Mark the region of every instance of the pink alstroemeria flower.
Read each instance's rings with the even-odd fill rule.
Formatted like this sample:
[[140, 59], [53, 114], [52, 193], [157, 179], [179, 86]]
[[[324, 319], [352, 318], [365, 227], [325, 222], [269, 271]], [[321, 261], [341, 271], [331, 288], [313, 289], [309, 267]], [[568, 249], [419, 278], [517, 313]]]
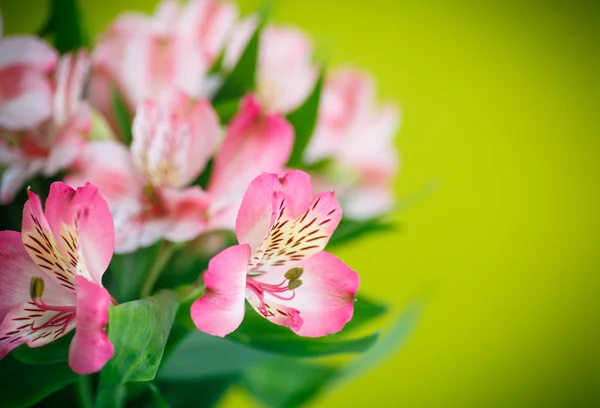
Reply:
[[19, 132], [12, 132], [0, 129], [0, 164], [5, 166], [0, 183], [0, 203], [9, 203], [22, 186], [31, 177], [40, 173], [49, 177], [68, 167], [80, 152], [84, 145], [86, 136], [91, 131], [91, 112], [87, 101], [83, 99], [83, 91], [90, 64], [87, 52], [81, 51], [76, 54], [67, 54], [61, 58], [54, 72], [53, 88], [50, 94], [52, 99], [48, 103], [48, 108], [52, 113], [49, 118], [36, 127]]
[[133, 139], [130, 149], [117, 141], [98, 141], [89, 143], [72, 167], [73, 173], [66, 178], [66, 182], [74, 186], [81, 185], [87, 181], [94, 183], [108, 202], [114, 217], [116, 236], [115, 251], [120, 253], [131, 252], [138, 248], [151, 245], [162, 238], [172, 241], [184, 241], [194, 238], [206, 228], [208, 207], [208, 195], [197, 186], [188, 187], [200, 174], [215, 148], [220, 131], [218, 117], [209, 102], [204, 100], [194, 101], [182, 92], [176, 91], [164, 94], [159, 102], [148, 100], [139, 106], [133, 124]]
[[44, 41], [32, 36], [15, 36], [3, 37], [2, 17], [0, 13], [0, 129], [15, 131], [33, 128], [49, 118], [52, 111], [51, 107], [52, 89], [49, 78], [58, 58], [58, 53]]
[[314, 180], [324, 188], [335, 188], [346, 216], [356, 219], [363, 219], [378, 215], [390, 210], [394, 203], [392, 184], [394, 177], [398, 170], [398, 156], [392, 140], [399, 128], [399, 113], [395, 107], [388, 105], [377, 108], [373, 80], [367, 74], [355, 69], [344, 68], [334, 72], [327, 78], [322, 97], [317, 127], [306, 152], [306, 161], [315, 162], [326, 159], [332, 160], [325, 172], [313, 172]]
[[191, 0], [182, 7], [178, 1], [165, 0], [157, 5], [154, 16], [148, 16], [141, 13], [124, 13], [115, 20], [101, 38], [93, 55], [94, 69], [90, 87], [93, 103], [106, 117], [112, 118], [112, 91], [117, 90], [124, 96], [131, 110], [147, 99], [155, 99], [168, 89], [176, 88], [194, 97], [203, 96], [203, 91], [205, 76], [219, 54], [232, 29], [237, 17], [237, 9], [234, 3], [216, 0]]
[[199, 330], [218, 336], [224, 336], [235, 330], [243, 320], [245, 309], [245, 297], [257, 312], [273, 323], [291, 328], [298, 336], [317, 337], [340, 331], [353, 315], [354, 297], [359, 284], [359, 276], [339, 259], [323, 250], [341, 218], [341, 209], [332, 192], [323, 192], [313, 197], [309, 174], [299, 171], [293, 171], [280, 178], [275, 174], [263, 173], [250, 184], [242, 202], [236, 222], [236, 234], [240, 244], [223, 250], [210, 261], [208, 269], [204, 274], [205, 294], [192, 304], [191, 317]]
[[6, 356], [12, 349], [24, 343], [31, 347], [37, 347], [50, 343], [75, 329], [75, 334], [69, 349], [69, 364], [73, 371], [80, 374], [87, 374], [99, 371], [115, 352], [104, 330], [109, 320], [107, 310], [111, 303], [111, 297], [102, 284], [102, 276], [112, 257], [114, 242], [113, 226], [108, 206], [95, 187], [89, 184], [76, 190], [60, 182], [52, 183], [44, 212], [38, 196], [30, 192], [23, 213], [22, 233], [14, 231], [0, 231], [0, 358]]
[[[282, 26], [267, 26], [261, 34], [259, 50], [255, 94], [267, 111], [281, 113], [288, 113], [301, 105], [312, 91], [316, 82], [318, 71], [312, 59], [313, 48], [310, 40], [307, 35], [295, 28]], [[234, 32], [224, 54], [223, 65], [225, 69], [233, 69], [244, 51], [249, 40], [257, 27], [257, 16], [250, 16], [239, 23]]]

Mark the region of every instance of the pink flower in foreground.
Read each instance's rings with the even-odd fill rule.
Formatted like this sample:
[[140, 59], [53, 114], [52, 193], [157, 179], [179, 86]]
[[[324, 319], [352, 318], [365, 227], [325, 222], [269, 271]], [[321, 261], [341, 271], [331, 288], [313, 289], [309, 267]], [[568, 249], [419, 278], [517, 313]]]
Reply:
[[[267, 26], [261, 34], [259, 50], [255, 94], [267, 111], [281, 113], [288, 113], [301, 105], [314, 88], [318, 73], [317, 69], [312, 60], [312, 44], [307, 35], [297, 29], [290, 27]], [[245, 49], [250, 38], [257, 27], [257, 19], [254, 15], [242, 21], [237, 27], [225, 52], [223, 64], [226, 69], [233, 69]]]
[[191, 0], [182, 8], [178, 1], [164, 0], [156, 8], [154, 16], [149, 16], [139, 13], [124, 13], [115, 20], [101, 38], [93, 55], [94, 65], [94, 72], [90, 86], [94, 104], [107, 117], [111, 118], [112, 106], [111, 91], [118, 90], [123, 95], [131, 108], [136, 107], [146, 99], [154, 99], [167, 89], [176, 88], [194, 97], [198, 97], [202, 95], [205, 76], [219, 54], [230, 32], [237, 17], [237, 9], [233, 3], [214, 0]]
[[28, 129], [35, 127], [51, 116], [51, 109], [52, 88], [48, 76], [55, 66], [58, 56], [57, 52], [41, 39], [31, 36], [18, 36], [2, 37], [2, 23], [0, 14], [0, 127], [12, 131]]
[[91, 114], [89, 105], [82, 95], [89, 70], [89, 61], [87, 52], [81, 51], [76, 54], [68, 54], [61, 58], [56, 67], [50, 95], [52, 99], [47, 101], [40, 99], [35, 103], [47, 102], [47, 108], [52, 115], [38, 126], [19, 132], [12, 132], [0, 129], [0, 164], [7, 167], [2, 176], [0, 184], [0, 202], [5, 203], [10, 202], [21, 187], [31, 177], [40, 173], [49, 177], [68, 167], [80, 152], [84, 145], [86, 135], [91, 131]]
[[335, 188], [347, 217], [358, 219], [368, 218], [390, 210], [394, 202], [392, 186], [393, 179], [398, 169], [398, 159], [393, 140], [399, 125], [399, 113], [394, 107], [387, 105], [377, 109], [373, 81], [368, 75], [357, 70], [341, 69], [332, 73], [327, 79], [322, 97], [317, 127], [306, 152], [306, 160], [312, 162], [327, 159], [331, 160], [328, 170], [325, 174], [316, 171], [314, 175], [319, 184], [326, 188]]
[[208, 101], [194, 101], [180, 91], [162, 95], [161, 103], [147, 101], [139, 106], [133, 125], [133, 141], [130, 149], [116, 141], [100, 141], [89, 143], [72, 168], [74, 172], [65, 179], [68, 183], [75, 186], [90, 181], [96, 185], [111, 207], [115, 224], [117, 252], [131, 252], [140, 247], [148, 246], [163, 238], [173, 241], [185, 241], [193, 238], [205, 229], [207, 220], [208, 196], [198, 186], [188, 187], [199, 175], [204, 168], [216, 145], [220, 131], [218, 117]]
[[102, 276], [112, 257], [114, 242], [114, 233], [109, 208], [94, 186], [90, 185], [75, 190], [62, 183], [52, 183], [44, 213], [39, 197], [30, 192], [23, 213], [22, 233], [11, 231], [0, 231], [0, 358], [6, 356], [12, 349], [24, 343], [31, 347], [38, 347], [56, 340], [75, 328], [75, 334], [69, 349], [69, 365], [76, 373], [85, 374], [99, 371], [114, 354], [114, 349], [104, 330], [108, 322], [107, 310], [111, 303], [111, 297], [102, 285]]
[[263, 173], [251, 183], [245, 195], [237, 217], [236, 232], [240, 244], [226, 249], [212, 259], [204, 276], [205, 294], [192, 304], [191, 316], [198, 329], [215, 336], [224, 336], [235, 330], [242, 322], [245, 311], [245, 297], [257, 312], [273, 323], [288, 327], [301, 336], [318, 337], [337, 332], [352, 318], [354, 297], [359, 284], [359, 276], [336, 257], [323, 250], [341, 218], [341, 209], [332, 192], [323, 192], [313, 197], [309, 175], [300, 171], [291, 171], [281, 178], [274, 174]]

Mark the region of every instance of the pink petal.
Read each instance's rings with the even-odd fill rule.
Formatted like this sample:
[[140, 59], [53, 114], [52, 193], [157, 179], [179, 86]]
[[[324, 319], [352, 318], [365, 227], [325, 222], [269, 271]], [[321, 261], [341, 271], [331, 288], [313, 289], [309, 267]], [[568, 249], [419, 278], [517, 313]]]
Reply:
[[248, 301], [257, 313], [271, 322], [278, 325], [288, 327], [295, 331], [299, 330], [303, 324], [303, 319], [298, 310], [292, 307], [287, 306], [286, 303], [266, 293], [264, 295], [262, 306], [260, 300], [256, 293], [248, 289], [246, 291], [246, 297]]
[[108, 323], [108, 308], [111, 303], [111, 298], [106, 289], [89, 281], [82, 276], [77, 276], [77, 298], [76, 321], [76, 332], [69, 349], [69, 365], [73, 371], [79, 374], [89, 374], [99, 371], [114, 354], [114, 347], [110, 342], [104, 328]]
[[208, 66], [212, 65], [232, 31], [238, 13], [235, 3], [210, 0], [202, 0], [198, 1], [191, 1], [186, 4], [182, 12], [182, 16], [179, 25], [182, 35], [191, 37], [202, 51], [202, 55]]
[[317, 71], [312, 59], [312, 45], [310, 39], [302, 31], [289, 27], [274, 27], [270, 26], [264, 31], [261, 37], [257, 82], [257, 95], [267, 109], [272, 112], [285, 113], [289, 112], [301, 105], [313, 89], [317, 78]]
[[0, 69], [0, 126], [12, 130], [20, 130], [33, 128], [50, 117], [52, 104], [52, 90], [49, 81], [45, 78], [44, 74], [29, 67], [19, 66]]
[[295, 219], [290, 217], [290, 211], [286, 208], [293, 207], [293, 199], [282, 191], [276, 193], [273, 202], [273, 223], [268, 236], [261, 244], [257, 251], [261, 254], [261, 259], [252, 264], [261, 263], [275, 268], [283, 267], [290, 268], [308, 259], [321, 251], [326, 245], [341, 219], [342, 212], [339, 204], [335, 197], [333, 192], [324, 192], [316, 195], [304, 212]]
[[230, 228], [245, 192], [250, 182], [262, 172], [277, 173], [281, 172], [290, 155], [293, 143], [293, 130], [289, 123], [281, 116], [262, 113], [259, 105], [254, 97], [248, 96], [243, 99], [239, 113], [231, 121], [221, 149], [215, 158], [214, 166], [208, 190], [213, 200], [211, 211], [215, 224], [223, 227]]
[[138, 201], [142, 193], [143, 186], [145, 182], [144, 178], [140, 176], [134, 164], [129, 150], [123, 144], [113, 141], [96, 141], [87, 144], [77, 161], [72, 166], [72, 173], [65, 178], [65, 182], [75, 187], [82, 186], [89, 182], [97, 186], [103, 197], [110, 203], [112, 208], [113, 203], [122, 202]]
[[162, 192], [162, 197], [167, 208], [167, 213], [171, 224], [165, 234], [166, 239], [177, 242], [187, 241], [195, 238], [206, 229], [207, 223], [207, 215], [209, 203], [207, 194], [197, 186], [195, 186], [184, 190], [167, 189]]
[[310, 175], [305, 172], [297, 170], [292, 170], [279, 179], [279, 184], [277, 190], [285, 193], [289, 197], [288, 210], [291, 217], [296, 218], [302, 215], [309, 206], [313, 198], [313, 192]]
[[100, 285], [102, 281], [102, 275], [109, 265], [114, 249], [114, 229], [112, 217], [107, 204], [94, 185], [88, 183], [84, 187], [80, 187], [75, 190], [62, 182], [56, 182], [51, 185], [50, 190], [46, 203], [46, 214], [48, 222], [64, 253], [68, 255], [71, 260], [77, 262], [77, 273]]
[[196, 179], [211, 155], [216, 144], [220, 131], [218, 118], [212, 106], [206, 101], [193, 102], [188, 95], [175, 91], [162, 94], [160, 105], [153, 101], [148, 101], [138, 107], [133, 127], [133, 140], [131, 150], [138, 168], [146, 174], [154, 186], [161, 187], [181, 187], [189, 184]]
[[242, 201], [236, 220], [236, 233], [238, 242], [249, 244], [253, 250], [260, 244], [267, 235], [271, 222], [273, 193], [278, 182], [277, 174], [263, 173], [250, 183]]
[[[63, 336], [72, 330], [75, 326], [75, 306], [59, 306], [54, 309], [62, 308], [64, 310], [41, 310], [31, 301], [16, 306], [8, 312], [0, 325], [0, 359], [7, 355], [11, 350], [24, 343], [31, 347], [39, 347], [49, 343]], [[74, 300], [74, 293], [71, 299]]]
[[210, 261], [208, 269], [204, 274], [205, 294], [193, 303], [191, 309], [191, 316], [198, 329], [209, 334], [222, 337], [234, 331], [242, 322], [245, 309], [245, 290], [247, 269], [251, 254], [250, 246], [245, 244], [229, 247], [218, 254]]
[[0, 231], [0, 322], [3, 321], [8, 311], [16, 306], [27, 302], [31, 300], [30, 289], [31, 278], [36, 277], [44, 279], [44, 286], [45, 288], [43, 297], [46, 302], [54, 304], [62, 304], [65, 294], [65, 290], [53, 276], [48, 274], [46, 270], [38, 267], [32, 260], [26, 250], [22, 242], [21, 233], [14, 231]]
[[[317, 126], [306, 152], [306, 156], [309, 161], [314, 162], [333, 155], [342, 148], [346, 146], [344, 139], [355, 128], [369, 115], [375, 103], [375, 94], [373, 80], [368, 74], [358, 70], [349, 68], [342, 68], [328, 75], [322, 95]], [[365, 133], [360, 133], [362, 138], [366, 140], [371, 138], [364, 137]]]
[[54, 95], [54, 121], [59, 126], [64, 124], [73, 116], [79, 114], [82, 109], [84, 88], [90, 69], [90, 61], [87, 51], [81, 51], [75, 54], [67, 54], [60, 60], [55, 74], [56, 78], [56, 89]]
[[320, 252], [302, 263], [301, 267], [304, 268], [304, 272], [300, 278], [303, 282], [301, 286], [295, 290], [295, 297], [287, 303], [287, 306], [298, 310], [303, 320], [302, 326], [294, 331], [301, 336], [312, 337], [319, 337], [338, 332], [353, 316], [354, 297], [359, 285], [359, 278], [357, 273], [351, 269], [335, 256], [325, 252]]
[[37, 70], [42, 73], [46, 73], [53, 69], [58, 57], [57, 52], [49, 45], [45, 41], [32, 36], [12, 36], [10, 37], [0, 38], [0, 69], [15, 65], [24, 66], [28, 66]]
[[[76, 262], [77, 258], [71, 249], [69, 259], [61, 251], [59, 245], [56, 241], [55, 236], [42, 210], [41, 202], [38, 196], [32, 192], [28, 190], [29, 200], [24, 204], [22, 227], [22, 241], [30, 257], [51, 279], [55, 279], [59, 284], [69, 290], [74, 291], [75, 287]], [[70, 244], [72, 240], [70, 236], [65, 237], [58, 235], [61, 239]]]

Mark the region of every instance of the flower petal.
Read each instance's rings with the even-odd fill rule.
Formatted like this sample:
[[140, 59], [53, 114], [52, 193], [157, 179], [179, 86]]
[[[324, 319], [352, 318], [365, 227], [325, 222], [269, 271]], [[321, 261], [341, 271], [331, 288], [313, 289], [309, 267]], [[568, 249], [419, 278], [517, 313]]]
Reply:
[[0, 325], [0, 359], [7, 355], [10, 351], [21, 344], [25, 343], [30, 347], [38, 347], [49, 343], [63, 336], [72, 330], [75, 326], [75, 306], [63, 306], [60, 310], [56, 307], [52, 310], [43, 310], [31, 301], [16, 306], [7, 313], [3, 321]]
[[99, 371], [114, 354], [114, 347], [110, 342], [104, 328], [108, 323], [108, 308], [111, 303], [111, 298], [106, 289], [89, 281], [82, 276], [77, 276], [77, 298], [76, 321], [76, 332], [69, 349], [69, 365], [74, 372], [80, 374], [89, 374]]
[[60, 304], [65, 296], [65, 289], [58, 284], [57, 281], [50, 276], [45, 269], [40, 269], [32, 260], [26, 250], [22, 242], [21, 233], [14, 231], [0, 231], [0, 322], [3, 321], [8, 311], [16, 306], [27, 302], [31, 300], [30, 288], [30, 282], [33, 277], [38, 277], [44, 279], [44, 300], [49, 303], [56, 304]]
[[42, 73], [29, 67], [17, 66], [4, 69], [0, 69], [0, 126], [12, 130], [21, 130], [34, 128], [50, 117], [52, 108], [52, 90], [49, 82]]
[[208, 189], [213, 201], [211, 208], [211, 215], [216, 226], [227, 228], [232, 228], [232, 223], [249, 183], [262, 172], [277, 173], [281, 172], [290, 155], [293, 143], [293, 130], [291, 126], [283, 117], [269, 114], [263, 114], [259, 105], [254, 97], [248, 96], [243, 99], [239, 112], [233, 119], [230, 124], [221, 149], [215, 158], [213, 171]]
[[289, 307], [297, 309], [304, 322], [300, 328], [293, 330], [299, 335], [309, 337], [318, 337], [339, 332], [347, 322], [351, 319], [353, 314], [354, 298], [359, 285], [359, 275], [336, 257], [326, 252], [322, 251], [301, 264], [304, 271], [301, 277], [302, 285], [296, 289], [294, 298], [286, 303]]
[[230, 247], [217, 254], [210, 262], [207, 270], [204, 274], [205, 294], [193, 303], [191, 310], [191, 317], [198, 329], [209, 334], [222, 337], [234, 331], [242, 322], [245, 310], [245, 290], [247, 269], [251, 253], [250, 245], [245, 244]]
[[216, 145], [220, 130], [218, 118], [210, 103], [206, 101], [192, 101], [188, 95], [177, 91], [163, 93], [160, 104], [154, 101], [147, 101], [139, 106], [134, 120], [133, 131], [132, 154], [138, 168], [147, 175], [154, 186], [169, 187], [183, 187], [194, 181], [205, 166]]
[[250, 183], [242, 201], [236, 220], [236, 233], [238, 242], [249, 244], [253, 250], [261, 243], [267, 234], [271, 225], [272, 207], [273, 196], [278, 180], [277, 174], [263, 173]]
[[170, 226], [165, 235], [166, 239], [177, 242], [190, 240], [196, 237], [205, 230], [207, 223], [207, 214], [209, 203], [207, 194], [197, 186], [195, 186], [184, 190], [168, 189], [163, 190], [162, 195], [170, 222]]
[[292, 170], [279, 179], [279, 184], [276, 189], [285, 193], [289, 198], [287, 209], [290, 217], [296, 218], [302, 215], [309, 206], [313, 198], [313, 193], [310, 175], [308, 173], [298, 170]]
[[316, 195], [305, 212], [295, 219], [289, 217], [290, 211], [286, 208], [294, 206], [292, 197], [283, 192], [276, 192], [273, 205], [274, 221], [268, 236], [256, 251], [253, 260], [253, 265], [266, 265], [272, 267], [285, 267], [290, 268], [320, 252], [326, 245], [341, 219], [342, 212], [339, 204], [335, 197], [333, 192], [324, 192]]
[[[55, 236], [42, 210], [41, 202], [38, 196], [32, 192], [28, 190], [29, 200], [24, 204], [22, 230], [22, 241], [30, 257], [37, 265], [40, 269], [45, 271], [51, 279], [56, 279], [60, 285], [69, 290], [75, 291], [75, 276], [77, 264], [77, 260], [74, 256], [69, 258], [65, 257], [56, 241]], [[65, 237], [69, 243], [72, 241], [71, 237]]]
[[317, 70], [313, 63], [312, 54], [312, 45], [308, 36], [301, 31], [292, 27], [280, 27], [270, 26], [265, 29], [261, 37], [257, 81], [257, 96], [269, 111], [281, 113], [287, 113], [301, 105], [311, 92], [317, 79]]
[[275, 298], [267, 293], [264, 293], [263, 297], [263, 301], [262, 305], [260, 299], [253, 290], [246, 289], [246, 297], [248, 301], [257, 313], [273, 323], [282, 326], [288, 327], [295, 331], [300, 330], [303, 324], [303, 319], [298, 310], [294, 308], [287, 306], [282, 301]]
[[0, 69], [16, 65], [32, 67], [42, 73], [47, 73], [53, 68], [58, 58], [58, 53], [45, 41], [32, 36], [13, 36], [0, 39]]
[[50, 226], [63, 252], [71, 261], [75, 259], [77, 275], [82, 275], [98, 285], [102, 285], [102, 276], [111, 260], [114, 248], [114, 227], [111, 214], [107, 204], [94, 185], [87, 183], [84, 187], [80, 187], [75, 190], [66, 184], [60, 182], [56, 182], [51, 185], [50, 190], [46, 203], [46, 215]]

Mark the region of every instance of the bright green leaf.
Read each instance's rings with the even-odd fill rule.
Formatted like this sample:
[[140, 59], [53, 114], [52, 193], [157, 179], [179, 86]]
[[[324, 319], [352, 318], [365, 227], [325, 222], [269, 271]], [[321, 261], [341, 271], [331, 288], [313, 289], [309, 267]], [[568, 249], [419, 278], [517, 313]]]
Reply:
[[15, 349], [12, 353], [15, 358], [24, 363], [31, 364], [51, 364], [69, 361], [68, 360], [68, 352], [70, 344], [75, 332], [73, 330], [72, 332], [46, 345], [35, 348], [31, 348], [24, 344]]
[[318, 79], [313, 90], [303, 104], [294, 111], [288, 114], [287, 118], [294, 128], [295, 134], [295, 139], [292, 153], [288, 162], [288, 167], [295, 168], [303, 168], [303, 155], [309, 143], [315, 127], [317, 120], [322, 89], [324, 78], [324, 69]]
[[130, 381], [148, 381], [154, 379], [162, 358], [164, 349], [178, 306], [178, 300], [174, 293], [167, 291], [163, 291], [155, 296], [141, 300], [131, 301], [109, 309], [109, 317], [108, 336], [115, 349], [115, 355], [105, 366], [101, 371], [99, 387], [103, 389], [112, 388]]
[[3, 407], [28, 407], [40, 401], [51, 394], [76, 381], [78, 377], [69, 367], [66, 363], [51, 364], [34, 366], [23, 363], [15, 359], [11, 354], [0, 360], [0, 393], [1, 403]]

